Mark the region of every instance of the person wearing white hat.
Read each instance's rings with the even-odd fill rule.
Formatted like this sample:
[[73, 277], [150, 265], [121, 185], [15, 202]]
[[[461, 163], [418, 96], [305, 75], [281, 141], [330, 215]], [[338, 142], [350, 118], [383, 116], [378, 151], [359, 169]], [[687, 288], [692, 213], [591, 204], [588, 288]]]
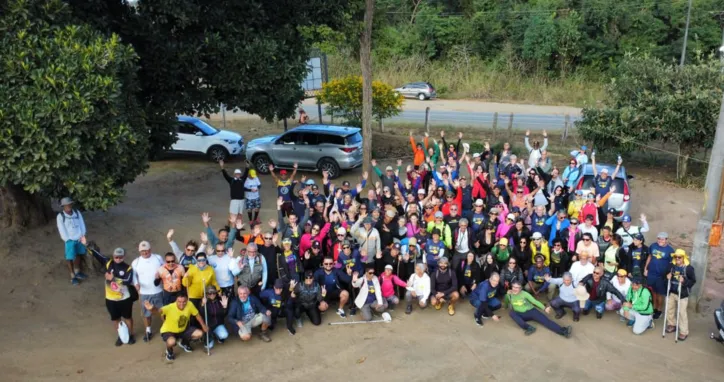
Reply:
[[61, 238], [65, 244], [65, 256], [71, 279], [72, 285], [78, 285], [80, 281], [88, 278], [80, 269], [81, 261], [81, 257], [87, 253], [86, 248], [81, 242], [85, 237], [86, 233], [86, 228], [82, 214], [77, 209], [73, 208], [74, 201], [69, 197], [63, 197], [60, 202], [62, 210], [57, 216], [56, 221], [58, 230]]
[[[623, 160], [619, 157], [616, 167], [613, 172], [609, 177], [609, 172], [607, 168], [603, 168], [599, 171], [597, 168], [596, 163], [595, 152], [593, 152], [591, 156], [592, 164], [592, 168], [594, 179], [595, 194], [602, 197], [610, 191], [613, 181], [616, 177], [620, 169]], [[603, 205], [604, 210], [608, 210], [607, 206]]]
[[163, 305], [163, 290], [161, 284], [161, 279], [158, 272], [159, 268], [164, 265], [164, 261], [162, 257], [157, 254], [152, 254], [151, 249], [151, 244], [147, 241], [143, 241], [139, 243], [138, 249], [141, 255], [132, 262], [132, 267], [134, 271], [134, 277], [133, 281], [136, 289], [139, 292], [145, 328], [144, 342], [149, 342], [153, 336], [151, 328], [152, 320], [152, 311], [145, 306], [147, 301], [155, 308], [160, 309]]
[[243, 173], [241, 169], [235, 169], [233, 176], [229, 175], [224, 167], [224, 161], [220, 159], [219, 163], [223, 177], [228, 182], [230, 190], [230, 197], [231, 201], [229, 206], [230, 220], [235, 221], [240, 214], [243, 217], [246, 201], [246, 194], [245, 181], [250, 170], [246, 167]]

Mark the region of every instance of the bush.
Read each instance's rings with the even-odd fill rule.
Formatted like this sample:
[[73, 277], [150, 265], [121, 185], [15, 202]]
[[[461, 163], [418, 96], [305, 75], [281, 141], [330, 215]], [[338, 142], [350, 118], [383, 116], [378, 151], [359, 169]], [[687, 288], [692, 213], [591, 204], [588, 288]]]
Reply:
[[[324, 84], [321, 92], [319, 96], [319, 101], [328, 105], [325, 114], [341, 117], [347, 120], [347, 124], [358, 126], [361, 124], [362, 111], [362, 78], [358, 76], [349, 76], [340, 79], [334, 80]], [[378, 81], [373, 81], [372, 85], [373, 91], [373, 105], [372, 109], [373, 117], [377, 121], [397, 115], [400, 113], [403, 101], [403, 97], [393, 90], [391, 86], [385, 83]]]

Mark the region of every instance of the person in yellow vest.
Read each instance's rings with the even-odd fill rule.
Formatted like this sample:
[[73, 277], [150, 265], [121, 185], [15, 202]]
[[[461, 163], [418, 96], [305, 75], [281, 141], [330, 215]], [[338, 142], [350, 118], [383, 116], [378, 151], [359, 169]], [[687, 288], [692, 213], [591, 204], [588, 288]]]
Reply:
[[182, 284], [187, 288], [187, 292], [189, 299], [197, 309], [200, 309], [201, 300], [204, 298], [204, 286], [212, 285], [220, 292], [220, 288], [215, 277], [215, 271], [207, 262], [207, 258], [205, 253], [198, 253], [196, 256], [196, 264], [190, 266], [183, 278]]
[[534, 232], [531, 238], [531, 242], [530, 246], [531, 250], [531, 262], [535, 264], [535, 259], [537, 255], [542, 255], [544, 258], [544, 264], [547, 268], [550, 264], [550, 249], [546, 240], [544, 240], [542, 234], [539, 232]]

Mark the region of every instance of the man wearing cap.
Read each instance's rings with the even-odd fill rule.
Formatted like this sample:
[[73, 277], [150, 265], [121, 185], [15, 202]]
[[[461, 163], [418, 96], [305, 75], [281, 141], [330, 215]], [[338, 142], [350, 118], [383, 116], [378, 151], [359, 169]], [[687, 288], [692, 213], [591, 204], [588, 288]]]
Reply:
[[485, 204], [482, 199], [477, 199], [474, 204], [473, 211], [469, 212], [468, 218], [471, 224], [470, 225], [473, 231], [477, 233], [481, 231], [486, 220], [486, 215], [484, 210]]
[[74, 203], [70, 197], [65, 197], [61, 199], [62, 211], [58, 213], [56, 220], [59, 233], [61, 238], [65, 244], [65, 256], [71, 279], [72, 285], [78, 285], [80, 281], [88, 277], [80, 270], [81, 260], [80, 256], [86, 255], [86, 247], [80, 242], [86, 236], [86, 228], [82, 214], [76, 209], [72, 207]]
[[386, 266], [389, 265], [392, 267], [392, 273], [404, 278], [406, 276], [403, 267], [401, 265], [401, 243], [393, 243], [375, 258], [375, 269], [376, 273], [381, 274], [385, 271]]
[[275, 173], [273, 164], [268, 166], [269, 172], [277, 186], [278, 193], [278, 197], [282, 198], [282, 205], [281, 209], [287, 217], [292, 210], [292, 202], [291, 198], [294, 186], [294, 180], [297, 170], [298, 164], [294, 162], [292, 176], [288, 176], [287, 170], [281, 170], [278, 177]]
[[583, 190], [576, 190], [574, 194], [575, 195], [574, 199], [569, 201], [567, 212], [571, 218], [575, 217], [577, 220], [581, 213], [583, 206], [586, 201], [583, 197]]
[[561, 327], [535, 308], [545, 310], [546, 313], [550, 313], [552, 307], [546, 307], [540, 302], [528, 293], [523, 290], [520, 280], [514, 280], [511, 284], [511, 288], [507, 293], [504, 300], [504, 305], [510, 309], [509, 315], [518, 326], [525, 330], [525, 335], [532, 335], [537, 329], [528, 323], [528, 321], [534, 321], [541, 324], [553, 332], [569, 339], [572, 331], [572, 326]]
[[468, 254], [474, 249], [475, 235], [472, 230], [468, 225], [468, 220], [465, 218], [461, 218], [459, 222], [456, 230], [454, 230], [452, 241], [453, 245], [452, 252], [453, 253], [452, 260], [452, 266], [454, 271], [459, 271], [461, 262], [466, 259]]
[[400, 234], [400, 228], [396, 216], [396, 212], [394, 209], [388, 208], [385, 212], [384, 218], [378, 221], [375, 228], [378, 232], [380, 236], [380, 244], [381, 248], [388, 248], [395, 240], [399, 241], [402, 237]]
[[[687, 308], [688, 306], [688, 299], [691, 289], [696, 282], [695, 272], [694, 268], [690, 265], [688, 257], [684, 249], [677, 249], [673, 256], [674, 260], [670, 265], [666, 277], [671, 283], [668, 292], [668, 310], [666, 313], [666, 331], [671, 334], [676, 329], [675, 325], [679, 324], [679, 335], [678, 340], [683, 341], [687, 339], [689, 333]], [[679, 315], [678, 322], [676, 319], [677, 311]]]
[[[306, 271], [304, 277], [304, 281], [300, 283], [294, 283], [290, 285], [291, 299], [288, 304], [293, 306], [293, 313], [300, 328], [302, 324], [301, 313], [305, 313], [313, 325], [317, 326], [321, 324], [321, 313], [328, 309], [328, 304], [323, 300], [326, 296], [327, 292], [325, 287], [319, 285], [316, 281], [312, 271]], [[295, 330], [288, 324], [289, 333], [295, 334]], [[289, 317], [287, 322], [291, 322], [291, 317]]]
[[586, 303], [583, 313], [584, 315], [588, 315], [591, 309], [594, 308], [596, 312], [596, 318], [601, 319], [605, 310], [606, 298], [609, 293], [614, 296], [615, 296], [622, 302], [626, 297], [622, 294], [604, 277], [604, 271], [603, 267], [599, 266], [594, 269], [592, 274], [584, 277], [579, 284], [585, 286], [587, 291], [590, 295], [589, 299]]
[[578, 164], [583, 165], [587, 164], [589, 160], [587, 153], [586, 155], [587, 150], [587, 146], [586, 145], [582, 145], [580, 149], [581, 150], [575, 150], [571, 153], [574, 157], [578, 163]]
[[[160, 314], [163, 320], [163, 323], [160, 330], [162, 339], [166, 345], [165, 360], [172, 363], [175, 359], [173, 349], [177, 344], [186, 352], [193, 352], [189, 341], [202, 339], [204, 333], [208, 332], [208, 328], [198, 309], [192, 304], [188, 304], [188, 296], [183, 291], [177, 296], [177, 300], [174, 303], [163, 306], [160, 308], [152, 304], [152, 302], [147, 300], [143, 302], [145, 309], [152, 313], [156, 312]], [[191, 325], [192, 317], [197, 321], [201, 329]]]
[[570, 268], [570, 272], [573, 278], [574, 285], [578, 285], [581, 280], [587, 276], [593, 273], [595, 267], [590, 261], [590, 254], [586, 251], [582, 251], [578, 256], [579, 259], [572, 264]]
[[381, 253], [381, 244], [379, 232], [374, 228], [372, 218], [368, 216], [361, 216], [353, 226], [352, 225], [351, 233], [353, 237], [359, 245], [359, 249], [362, 261], [366, 264], [373, 263], [377, 253]]
[[152, 317], [151, 319], [152, 311], [146, 308], [146, 302], [150, 302], [153, 307], [159, 309], [163, 306], [162, 289], [160, 285], [160, 278], [158, 274], [158, 268], [164, 264], [163, 259], [157, 254], [151, 254], [151, 244], [147, 241], [143, 241], [139, 243], [138, 249], [141, 255], [132, 262], [132, 266], [134, 278], [133, 280], [135, 288], [139, 292], [142, 307], [143, 319], [145, 326], [144, 342], [148, 342], [152, 338], [151, 325]]
[[[564, 309], [566, 307], [570, 308], [573, 312], [573, 321], [578, 322], [580, 318], [580, 314], [582, 307], [575, 291], [577, 285], [573, 283], [573, 275], [569, 272], [565, 272], [562, 278], [553, 278], [549, 275], [544, 278], [551, 285], [556, 285], [559, 291], [559, 295], [550, 301], [550, 305], [556, 312], [556, 319], [562, 318], [566, 313]], [[585, 293], [585, 287], [581, 287], [583, 290]], [[586, 297], [583, 301], [587, 301]]]
[[[407, 284], [399, 277], [393, 273], [393, 266], [389, 264], [384, 266], [384, 270], [379, 277], [379, 282], [383, 299], [386, 301], [390, 309], [399, 304], [399, 299], [395, 290], [395, 286], [406, 288]], [[399, 248], [395, 251], [399, 252]]]
[[[611, 279], [611, 283], [622, 295], [627, 296], [630, 288], [631, 288], [631, 282], [627, 276], [628, 272], [624, 269], [619, 269], [616, 274], [616, 276]], [[606, 311], [619, 311], [624, 301], [620, 300], [617, 296], [607, 292], [607, 299], [605, 307]]]
[[668, 244], [668, 234], [665, 232], [660, 232], [657, 236], [657, 242], [652, 244], [649, 248], [649, 255], [646, 261], [643, 274], [646, 279], [648, 287], [652, 288], [654, 307], [654, 320], [659, 319], [662, 313], [664, 306], [664, 300], [667, 293], [667, 283], [666, 276], [672, 261], [672, 256], [675, 251], [673, 247]]
[[[219, 294], [217, 290], [214, 286], [210, 285], [206, 287], [206, 297], [202, 299], [201, 307], [200, 311], [205, 308], [205, 316], [206, 324], [209, 329], [208, 333], [214, 335], [215, 339], [221, 344], [228, 338], [229, 334], [225, 324], [225, 320], [229, 299], [226, 295], [219, 298]], [[214, 339], [209, 338], [209, 347], [213, 349], [214, 343]]]
[[640, 215], [641, 226], [636, 226], [631, 224], [631, 220], [632, 220], [630, 215], [624, 215], [621, 222], [621, 226], [617, 229], [615, 233], [621, 236], [623, 243], [623, 247], [628, 251], [629, 247], [633, 244], [634, 236], [648, 232], [649, 232], [649, 227], [645, 214]]
[[375, 275], [373, 264], [366, 264], [364, 276], [360, 278], [356, 271], [353, 275], [352, 280], [352, 287], [359, 288], [359, 292], [354, 302], [357, 307], [361, 312], [363, 321], [372, 321], [372, 310], [378, 313], [382, 313], [387, 309], [388, 305], [387, 301], [383, 298], [379, 281]]
[[509, 246], [509, 240], [506, 238], [502, 238], [491, 248], [491, 253], [493, 256], [500, 269], [504, 268], [512, 254], [512, 250]]
[[643, 280], [641, 277], [634, 277], [631, 283], [631, 287], [628, 292], [623, 306], [619, 312], [628, 322], [627, 326], [632, 326], [633, 333], [637, 335], [643, 334], [648, 329], [654, 328], [654, 324], [652, 316], [653, 310], [652, 299], [650, 291], [646, 288], [642, 286]]
[[447, 258], [443, 257], [438, 260], [438, 269], [430, 272], [431, 286], [431, 303], [435, 308], [436, 310], [440, 310], [444, 302], [448, 300], [448, 312], [451, 316], [455, 314], [455, 304], [459, 298], [458, 287], [458, 281], [455, 273], [449, 267], [449, 263]]
[[[277, 224], [278, 236], [282, 238], [292, 238], [292, 248], [298, 251], [302, 235], [304, 232], [304, 227], [309, 218], [309, 208], [305, 208], [303, 215], [299, 215], [294, 211], [288, 214], [287, 220], [285, 223], [283, 207], [283, 201], [280, 197], [277, 201], [278, 220]], [[309, 201], [305, 197], [305, 201]]]
[[531, 237], [531, 242], [530, 246], [531, 250], [531, 262], [534, 263], [536, 256], [540, 255], [543, 256], [544, 264], [547, 268], [550, 264], [550, 248], [547, 243], [544, 239], [540, 232], [534, 232]]
[[240, 215], [243, 216], [245, 206], [246, 190], [245, 183], [249, 174], [249, 169], [246, 167], [243, 173], [241, 169], [235, 169], [234, 172], [233, 177], [229, 175], [224, 167], [224, 161], [220, 159], [219, 163], [223, 177], [229, 183], [230, 191], [230, 202], [229, 211], [230, 215], [229, 219], [235, 221]]
[[426, 263], [428, 267], [428, 272], [433, 272], [437, 270], [438, 262], [446, 256], [447, 252], [445, 244], [442, 242], [441, 238], [440, 229], [433, 229], [431, 234], [431, 238], [427, 239], [424, 251], [425, 251]]
[[[387, 166], [383, 175], [382, 171], [377, 167], [377, 162], [373, 159], [371, 162], [374, 171], [380, 179], [383, 187], [387, 187], [391, 190], [394, 189], [394, 185], [398, 182], [398, 178], [395, 174], [395, 169], [391, 166]], [[400, 169], [398, 166], [398, 173]]]
[[438, 230], [441, 236], [441, 240], [444, 244], [447, 249], [452, 249], [452, 238], [450, 226], [444, 222], [444, 217], [443, 212], [439, 211], [434, 213], [434, 221], [427, 223], [427, 232], [432, 233], [436, 229]]
[[611, 191], [611, 187], [620, 169], [623, 160], [619, 157], [616, 168], [609, 177], [608, 168], [602, 168], [599, 172], [596, 165], [595, 151], [591, 156], [592, 164], [592, 168], [594, 179], [595, 195], [602, 197]]
[[535, 207], [534, 212], [531, 206], [528, 207], [530, 215], [530, 228], [532, 234], [540, 233], [541, 237], [548, 238], [549, 236], [550, 226], [546, 225], [546, 221], [549, 220], [545, 210], [545, 206], [540, 205]]
[[272, 312], [265, 307], [258, 298], [250, 294], [249, 288], [245, 286], [239, 286], [237, 290], [238, 296], [231, 301], [227, 318], [234, 328], [238, 330], [238, 334], [241, 340], [245, 342], [251, 340], [252, 329], [256, 327], [261, 326], [260, 338], [265, 342], [270, 342], [271, 340], [268, 333], [268, 329], [271, 324], [271, 318]]
[[256, 170], [252, 169], [247, 171], [248, 175], [244, 182], [244, 189], [246, 201], [245, 202], [245, 206], [247, 213], [249, 222], [252, 224], [259, 224], [258, 216], [262, 204], [259, 191], [261, 187], [260, 179], [257, 177]]
[[639, 233], [632, 236], [632, 244], [628, 246], [627, 251], [630, 259], [628, 273], [634, 277], [638, 276], [643, 277], [643, 272], [648, 259], [649, 253], [648, 246], [644, 245], [644, 239], [643, 235]]
[[320, 268], [323, 254], [322, 251], [322, 246], [320, 242], [316, 240], [312, 242], [312, 246], [301, 256], [302, 267], [301, 271], [311, 270], [313, 272]]
[[[106, 308], [117, 330], [122, 320], [128, 328], [129, 335], [128, 344], [131, 345], [135, 343], [135, 338], [133, 332], [132, 308], [135, 300], [132, 296], [129, 287], [132, 288], [133, 271], [131, 266], [125, 262], [125, 250], [122, 248], [115, 248], [111, 259], [102, 255], [97, 251], [92, 251], [93, 256], [100, 262], [105, 265], [105, 290]], [[123, 343], [119, 336], [115, 342], [115, 346], [121, 346]]]
[[[269, 328], [271, 331], [275, 327], [278, 318], [286, 318], [286, 326], [289, 332], [293, 334], [295, 331], [293, 326], [294, 308], [293, 302], [287, 298], [297, 283], [294, 279], [289, 282], [288, 290], [285, 291], [285, 282], [278, 278], [274, 283], [272, 288], [265, 289], [260, 294], [259, 298], [266, 308], [272, 313], [270, 317], [271, 322]], [[297, 326], [301, 326], [300, 319]]]

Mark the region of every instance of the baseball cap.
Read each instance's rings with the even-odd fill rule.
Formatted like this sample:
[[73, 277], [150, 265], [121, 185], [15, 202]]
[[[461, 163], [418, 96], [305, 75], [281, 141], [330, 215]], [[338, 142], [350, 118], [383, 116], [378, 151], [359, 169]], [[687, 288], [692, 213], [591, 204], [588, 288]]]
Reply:
[[482, 199], [478, 199], [475, 201], [475, 205], [478, 206], [484, 206], [484, 203]]
[[387, 166], [386, 169], [386, 171], [393, 171], [393, 167], [391, 166]]
[[592, 193], [588, 193], [590, 194], [587, 194], [587, 198], [590, 199], [594, 199], [595, 197], [596, 196]]
[[473, 155], [473, 159], [474, 158], [480, 157], [480, 153], [474, 153]]
[[416, 246], [417, 244], [417, 239], [414, 237], [408, 239], [408, 247], [412, 246]]
[[389, 264], [388, 263], [385, 267], [385, 269], [389, 269], [392, 270], [393, 268], [393, 266]]
[[436, 213], [435, 211], [434, 217], [437, 218], [441, 218], [443, 217], [443, 213], [441, 211], [437, 211]]
[[668, 233], [664, 232], [660, 232], [659, 234], [658, 232], [657, 238], [668, 239]]
[[506, 238], [501, 238], [499, 241], [499, 245], [503, 245], [507, 246], [508, 244], [508, 239]]
[[284, 286], [284, 282], [280, 279], [276, 279], [274, 283], [274, 288], [277, 289], [282, 289]]
[[138, 249], [139, 251], [150, 250], [151, 247], [149, 242], [147, 241], [141, 241], [139, 244]]
[[673, 256], [676, 257], [686, 257], [686, 253], [684, 249], [676, 249], [676, 250]]
[[254, 178], [257, 176], [256, 170], [252, 169], [250, 169], [248, 175], [249, 173], [249, 177]]
[[125, 255], [125, 251], [123, 248], [119, 247], [113, 251], [113, 256], [116, 257], [124, 257]]
[[638, 240], [643, 240], [644, 238], [645, 237], [641, 234], [640, 233], [633, 235], [633, 239]]
[[313, 179], [309, 179], [305, 182], [305, 186], [306, 185], [310, 186], [315, 184], [315, 181]]
[[518, 207], [513, 207], [511, 210], [512, 213], [520, 213], [520, 208]]
[[608, 172], [608, 168], [604, 168], [599, 172], [608, 174], [609, 170]]
[[589, 214], [585, 216], [585, 220], [594, 220], [594, 216], [591, 214]]
[[314, 249], [318, 249], [322, 247], [321, 246], [320, 242], [315, 240], [312, 244], [312, 248]]
[[635, 284], [639, 284], [639, 285], [643, 283], [643, 281], [642, 277], [638, 276], [634, 277], [633, 276], [632, 283]]
[[347, 233], [347, 231], [345, 227], [339, 227], [337, 230], [337, 234], [342, 235]]
[[515, 219], [515, 215], [511, 213], [509, 213], [506, 218], [511, 220], [514, 221]]
[[420, 194], [425, 194], [425, 190], [421, 188], [419, 189], [418, 189], [417, 193]]
[[583, 190], [577, 190], [576, 193], [578, 195], [583, 195]]
[[207, 285], [206, 288], [206, 293], [209, 294], [213, 293], [217, 293], [217, 292], [216, 288], [212, 285]]
[[350, 186], [350, 182], [345, 180], [345, 181], [342, 182], [342, 186], [345, 187], [346, 187]]
[[313, 278], [314, 274], [312, 270], [307, 270], [305, 273], [305, 278]]
[[452, 191], [447, 191], [446, 194], [446, 196], [450, 196], [451, 197], [455, 196], [455, 193]]
[[539, 232], [535, 232], [534, 234], [533, 232], [532, 238], [535, 239], [542, 239], [542, 234]]
[[617, 273], [618, 276], [627, 276], [627, 271], [624, 269], [619, 269]]
[[490, 214], [499, 214], [500, 212], [500, 210], [496, 207], [490, 209]]
[[368, 217], [364, 219], [363, 224], [372, 224], [373, 222], [371, 217]]
[[587, 146], [586, 145], [582, 145], [581, 148], [582, 151], [586, 151], [587, 150]]
[[396, 212], [390, 209], [389, 208], [386, 212], [386, 216], [390, 218], [394, 218], [396, 214], [394, 213]]
[[609, 208], [607, 212], [611, 214], [615, 214], [616, 212], [617, 211], [613, 208]]
[[280, 171], [280, 175], [286, 175], [287, 173], [287, 171], [283, 169], [283, 170]]
[[235, 169], [234, 172], [234, 174], [242, 174], [242, 171], [239, 169]]
[[395, 243], [390, 247], [391, 249], [400, 250], [401, 246], [399, 243]]
[[622, 219], [623, 222], [631, 222], [631, 218], [630, 215], [624, 215]]

